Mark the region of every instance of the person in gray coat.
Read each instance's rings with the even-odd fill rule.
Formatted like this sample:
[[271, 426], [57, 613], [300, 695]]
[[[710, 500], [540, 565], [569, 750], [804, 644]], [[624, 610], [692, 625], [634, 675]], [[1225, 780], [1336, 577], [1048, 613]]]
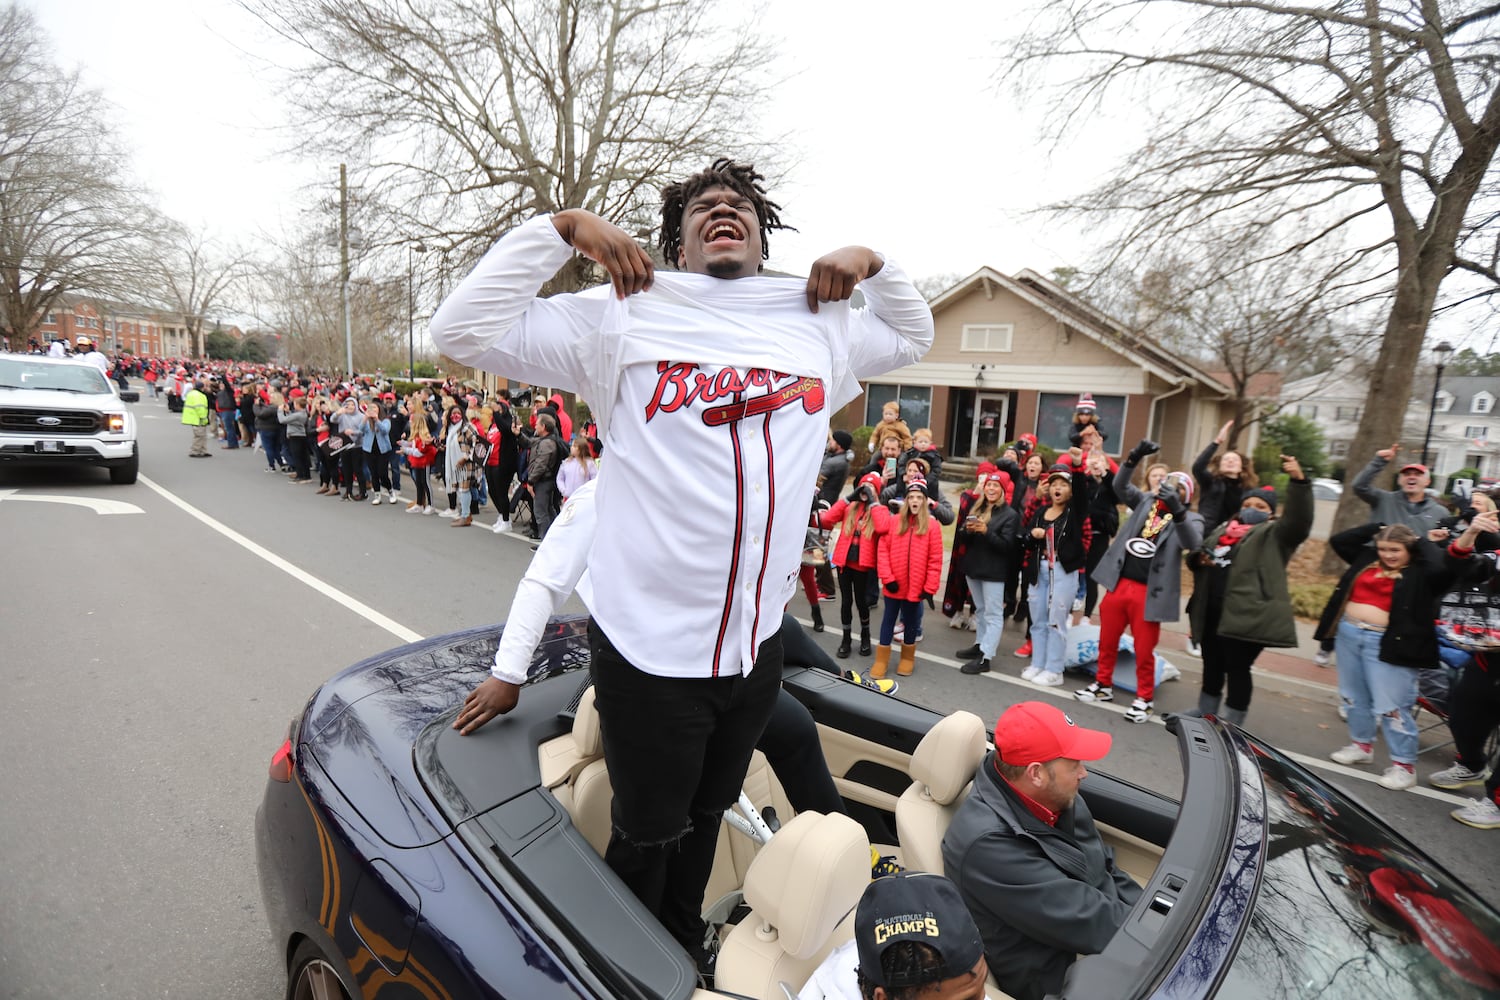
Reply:
[[1372, 486], [1376, 477], [1399, 452], [1399, 443], [1378, 451], [1353, 482], [1354, 493], [1371, 508], [1370, 522], [1384, 525], [1401, 524], [1408, 526], [1422, 538], [1450, 513], [1443, 505], [1426, 494], [1432, 478], [1427, 467], [1419, 463], [1407, 463], [1397, 470], [1397, 490], [1383, 490]]
[[1039, 702], [1022, 702], [1007, 709], [995, 726], [995, 751], [986, 756], [974, 778], [972, 792], [957, 811], [941, 845], [945, 875], [956, 884], [981, 933], [987, 965], [1001, 989], [1017, 1000], [1040, 1000], [1061, 990], [1066, 972], [1078, 954], [1096, 954], [1104, 950], [1143, 892], [1131, 877], [1115, 866], [1111, 849], [1103, 842], [1085, 802], [1076, 793], [1087, 772], [1083, 762], [1100, 759], [1109, 753], [1111, 735], [1076, 726], [1058, 707]]
[[1155, 649], [1163, 622], [1176, 622], [1180, 616], [1183, 553], [1195, 551], [1202, 542], [1203, 517], [1188, 510], [1193, 494], [1193, 477], [1178, 471], [1165, 476], [1154, 495], [1148, 495], [1131, 483], [1136, 464], [1159, 448], [1155, 441], [1141, 440], [1114, 476], [1115, 495], [1133, 511], [1094, 571], [1093, 578], [1108, 591], [1100, 606], [1099, 662], [1095, 681], [1074, 694], [1082, 702], [1112, 702], [1112, 686], [1121, 638], [1128, 624], [1135, 644], [1137, 695], [1125, 717], [1131, 723], [1146, 723], [1154, 711]]

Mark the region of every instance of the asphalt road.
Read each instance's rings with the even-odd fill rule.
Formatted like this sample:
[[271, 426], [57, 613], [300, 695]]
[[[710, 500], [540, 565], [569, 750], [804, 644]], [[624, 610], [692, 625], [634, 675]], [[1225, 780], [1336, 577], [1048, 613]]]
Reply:
[[[288, 721], [322, 680], [349, 663], [410, 638], [502, 619], [532, 550], [525, 541], [390, 508], [333, 501], [266, 472], [261, 453], [216, 451], [208, 461], [187, 459], [189, 432], [159, 404], [141, 402], [142, 481], [113, 488], [102, 471], [0, 471], [0, 539], [4, 539], [7, 599], [0, 611], [0, 672], [5, 710], [0, 746], [0, 997], [17, 999], [182, 997], [259, 1000], [282, 996], [284, 969], [266, 934], [255, 869], [251, 820]], [[1332, 777], [1493, 902], [1500, 901], [1500, 873], [1492, 863], [1500, 838], [1453, 823], [1448, 798], [1387, 791], [1352, 773]], [[974, 640], [933, 617], [902, 695], [943, 710], [969, 708], [991, 722], [1009, 702], [1057, 695], [1018, 681], [1023, 662], [1006, 655], [1000, 673], [974, 678], [959, 675], [951, 653]], [[1328, 690], [1266, 681], [1258, 690], [1248, 728], [1282, 746], [1317, 758], [1345, 742]], [[1130, 726], [1116, 709], [1075, 705], [1074, 718], [1116, 734], [1115, 750], [1101, 768], [1175, 796], [1181, 779], [1173, 740], [1158, 725]], [[1196, 701], [1195, 663], [1182, 662], [1189, 676], [1163, 688], [1157, 703], [1169, 711]], [[104, 514], [69, 501], [122, 500], [141, 512]], [[1423, 755], [1422, 774], [1447, 764], [1441, 751]], [[832, 627], [818, 639], [832, 652], [838, 636]], [[1008, 633], [1001, 649], [1013, 651], [1019, 637]]]

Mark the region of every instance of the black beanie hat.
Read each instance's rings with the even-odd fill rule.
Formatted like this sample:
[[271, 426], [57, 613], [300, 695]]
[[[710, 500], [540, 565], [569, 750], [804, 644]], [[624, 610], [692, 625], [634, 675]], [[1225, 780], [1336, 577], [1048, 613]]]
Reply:
[[1272, 515], [1276, 514], [1277, 502], [1277, 496], [1273, 487], [1267, 485], [1259, 487], [1247, 489], [1242, 493], [1241, 504], [1246, 500], [1253, 498], [1257, 498], [1268, 504]]
[[852, 435], [846, 430], [839, 429], [832, 431], [831, 435], [835, 443], [843, 450], [847, 451], [852, 447], [853, 441]]

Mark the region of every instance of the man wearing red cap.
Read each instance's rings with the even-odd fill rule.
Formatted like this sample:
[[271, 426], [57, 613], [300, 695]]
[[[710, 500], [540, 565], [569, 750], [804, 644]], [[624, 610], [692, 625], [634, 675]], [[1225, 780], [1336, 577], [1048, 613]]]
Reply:
[[995, 728], [995, 750], [984, 760], [974, 778], [973, 791], [956, 813], [942, 844], [945, 874], [957, 884], [980, 931], [989, 968], [1002, 990], [1018, 1000], [1037, 1000], [1061, 990], [1065, 973], [1077, 955], [1102, 952], [1143, 891], [1128, 875], [1115, 867], [1111, 850], [1102, 840], [1085, 802], [1076, 793], [1087, 773], [1084, 762], [1103, 758], [1113, 742], [1110, 734], [1078, 727], [1060, 708], [1040, 702], [1022, 702], [1003, 712]]
[[1353, 485], [1355, 494], [1372, 508], [1370, 521], [1386, 525], [1404, 524], [1423, 538], [1449, 513], [1445, 507], [1427, 495], [1426, 491], [1431, 482], [1430, 470], [1421, 463], [1406, 463], [1397, 470], [1396, 480], [1397, 490], [1384, 490], [1373, 487], [1374, 478], [1399, 454], [1400, 446], [1398, 442], [1389, 448], [1380, 450], [1355, 479]]

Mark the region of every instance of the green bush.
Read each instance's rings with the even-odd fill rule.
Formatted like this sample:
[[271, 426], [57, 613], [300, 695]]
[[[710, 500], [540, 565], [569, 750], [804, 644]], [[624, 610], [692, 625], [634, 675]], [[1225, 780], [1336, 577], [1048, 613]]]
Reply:
[[1294, 584], [1288, 588], [1292, 607], [1297, 617], [1314, 620], [1319, 619], [1335, 588], [1334, 584], [1318, 583]]
[[851, 431], [853, 445], [854, 457], [851, 468], [857, 470], [864, 467], [870, 460], [869, 447], [869, 441], [874, 429], [873, 425], [864, 425]]

